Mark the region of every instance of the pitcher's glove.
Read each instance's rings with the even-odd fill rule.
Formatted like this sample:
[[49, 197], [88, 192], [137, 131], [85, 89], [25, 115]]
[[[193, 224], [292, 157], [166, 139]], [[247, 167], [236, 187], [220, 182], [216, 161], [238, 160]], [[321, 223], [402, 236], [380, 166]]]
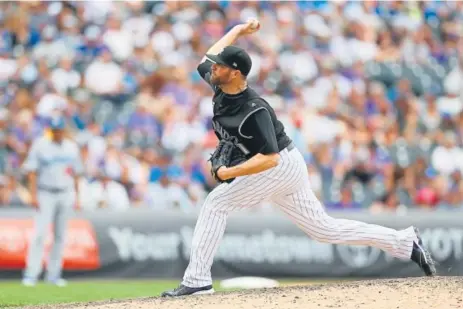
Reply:
[[235, 178], [224, 180], [220, 179], [217, 174], [219, 168], [223, 166], [228, 167], [236, 165], [241, 163], [246, 160], [240, 149], [230, 140], [222, 139], [219, 143], [216, 149], [209, 159], [211, 162], [211, 173], [215, 180], [221, 183], [225, 182], [229, 183], [233, 181]]

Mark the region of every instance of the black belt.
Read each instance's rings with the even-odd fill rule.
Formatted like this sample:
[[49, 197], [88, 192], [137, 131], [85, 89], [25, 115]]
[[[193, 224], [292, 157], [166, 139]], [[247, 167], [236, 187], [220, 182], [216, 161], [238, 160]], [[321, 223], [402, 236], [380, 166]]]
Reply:
[[288, 151], [289, 152], [295, 148], [295, 146], [293, 142], [291, 142], [286, 148]]

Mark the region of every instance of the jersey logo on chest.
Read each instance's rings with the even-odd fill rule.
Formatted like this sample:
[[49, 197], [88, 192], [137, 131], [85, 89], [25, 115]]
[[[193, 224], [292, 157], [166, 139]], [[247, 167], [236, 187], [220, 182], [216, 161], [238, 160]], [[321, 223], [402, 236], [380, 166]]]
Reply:
[[214, 129], [222, 139], [230, 140], [231, 141], [247, 156], [250, 152], [245, 145], [242, 144], [236, 136], [230, 134], [218, 121], [214, 120], [213, 119], [212, 124], [212, 125]]
[[40, 157], [40, 161], [45, 165], [64, 164], [68, 164], [72, 162], [72, 157], [68, 156], [42, 156], [44, 157]]

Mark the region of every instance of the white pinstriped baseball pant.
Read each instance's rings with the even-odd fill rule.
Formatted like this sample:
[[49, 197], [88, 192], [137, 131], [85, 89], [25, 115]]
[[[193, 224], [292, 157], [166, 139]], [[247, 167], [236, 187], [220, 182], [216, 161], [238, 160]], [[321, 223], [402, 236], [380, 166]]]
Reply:
[[230, 184], [225, 183], [218, 186], [208, 195], [198, 217], [193, 237], [189, 264], [184, 275], [183, 284], [190, 287], [201, 287], [212, 284], [211, 269], [214, 257], [225, 230], [228, 214], [232, 211], [254, 206], [264, 201], [270, 201], [279, 206], [284, 213], [310, 237], [320, 242], [351, 245], [367, 245], [381, 249], [395, 257], [402, 259], [410, 259], [413, 246], [413, 242], [418, 239], [412, 227], [402, 230], [398, 230], [351, 220], [333, 218], [328, 215], [319, 201], [311, 190], [307, 169], [302, 154], [295, 148], [289, 152], [285, 149], [280, 152], [280, 162], [275, 168], [256, 174], [237, 178]]

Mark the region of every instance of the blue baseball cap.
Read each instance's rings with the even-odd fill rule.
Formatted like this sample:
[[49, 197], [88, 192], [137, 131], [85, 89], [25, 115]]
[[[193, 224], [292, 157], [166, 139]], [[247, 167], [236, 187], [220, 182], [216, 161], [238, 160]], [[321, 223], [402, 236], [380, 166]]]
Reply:
[[54, 117], [50, 119], [50, 128], [54, 130], [57, 129], [64, 129], [65, 127], [65, 121], [63, 117]]

